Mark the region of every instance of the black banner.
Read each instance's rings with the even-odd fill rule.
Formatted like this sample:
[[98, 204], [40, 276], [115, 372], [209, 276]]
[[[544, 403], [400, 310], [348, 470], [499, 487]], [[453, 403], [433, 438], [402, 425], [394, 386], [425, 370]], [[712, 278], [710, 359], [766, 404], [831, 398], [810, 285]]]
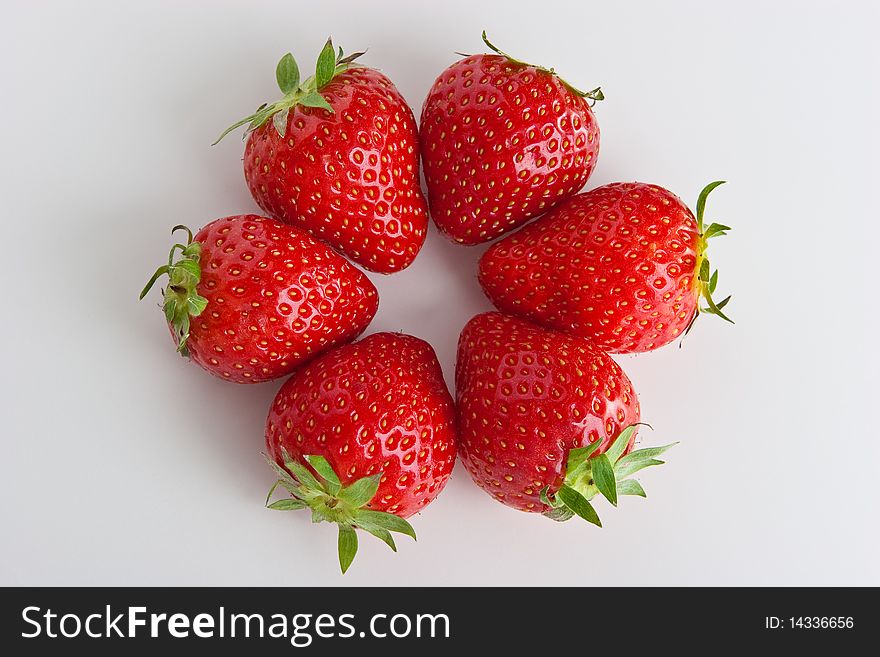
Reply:
[[562, 648], [584, 649], [701, 648], [710, 654], [719, 648], [800, 647], [839, 649], [861, 645], [878, 631], [877, 589], [841, 588], [762, 589], [746, 588], [617, 588], [430, 588], [171, 589], [67, 588], [12, 588], [4, 590], [0, 619], [3, 646], [21, 650], [81, 648], [94, 655], [115, 654], [134, 646], [163, 650], [163, 654], [185, 654], [197, 648], [240, 654], [242, 647], [278, 650], [381, 650], [383, 654], [443, 654], [462, 647], [488, 647], [492, 654], [542, 654]]

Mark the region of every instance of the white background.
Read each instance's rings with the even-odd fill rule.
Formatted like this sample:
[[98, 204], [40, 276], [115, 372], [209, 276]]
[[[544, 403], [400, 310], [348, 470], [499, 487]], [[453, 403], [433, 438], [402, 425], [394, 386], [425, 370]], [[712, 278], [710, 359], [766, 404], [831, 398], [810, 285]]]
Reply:
[[[2, 439], [0, 463], [0, 584], [279, 584], [532, 585], [880, 584], [878, 510], [877, 349], [878, 118], [876, 4], [857, 2], [451, 2], [4, 2], [0, 11], [2, 256]], [[272, 513], [261, 506], [272, 476], [260, 457], [265, 414], [279, 383], [242, 387], [218, 381], [175, 355], [154, 295], [138, 304], [136, 294], [170, 247], [169, 227], [256, 209], [243, 182], [238, 138], [209, 147], [219, 130], [275, 95], [274, 64], [289, 49], [307, 70], [329, 33], [348, 51], [369, 47], [364, 62], [386, 71], [418, 113], [428, 88], [456, 51], [480, 52], [483, 27], [500, 46], [525, 60], [554, 66], [577, 87], [602, 86], [608, 99], [596, 108], [602, 136], [598, 167], [588, 186], [631, 179], [662, 184], [692, 202], [705, 182], [721, 177], [731, 182], [711, 195], [708, 216], [735, 228], [711, 247], [736, 326], [703, 317], [683, 345], [620, 360], [640, 393], [650, 442], [682, 441], [665, 464], [642, 475], [649, 499], [626, 498], [617, 511], [600, 502], [604, 529], [573, 521], [561, 524], [505, 508], [476, 488], [459, 465], [447, 490], [414, 521], [420, 541], [401, 539], [399, 555], [367, 536], [348, 576], [339, 575], [332, 525], [311, 525], [305, 513]], [[382, 304], [370, 331], [404, 330], [431, 341], [451, 382], [457, 333], [471, 315], [489, 308], [474, 279], [481, 248], [456, 247], [433, 232], [414, 266], [392, 277], [374, 276]]]

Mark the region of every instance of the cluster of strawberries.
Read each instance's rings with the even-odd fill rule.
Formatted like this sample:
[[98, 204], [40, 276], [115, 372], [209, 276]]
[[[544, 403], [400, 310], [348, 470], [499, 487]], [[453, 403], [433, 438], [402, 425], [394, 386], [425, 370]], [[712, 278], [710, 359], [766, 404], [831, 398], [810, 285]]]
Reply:
[[[633, 473], [663, 462], [656, 458], [670, 446], [632, 450], [640, 420], [638, 398], [628, 377], [607, 354], [656, 350], [686, 333], [700, 312], [721, 316], [729, 297], [716, 304], [712, 298], [718, 279], [706, 256], [707, 240], [729, 229], [702, 221], [706, 197], [719, 181], [704, 188], [693, 214], [677, 196], [653, 184], [614, 183], [578, 195], [596, 165], [600, 135], [592, 107], [602, 91], [580, 92], [551, 70], [517, 61], [494, 47], [482, 34], [492, 53], [465, 57], [442, 72], [429, 92], [418, 128], [411, 110], [388, 78], [326, 43], [312, 76], [302, 81], [292, 54], [282, 57], [275, 72], [283, 97], [230, 127], [248, 126], [243, 171], [252, 196], [267, 215], [234, 215], [211, 222], [195, 235], [181, 225], [188, 239], [175, 245], [140, 297], [165, 275], [164, 312], [179, 351], [212, 374], [236, 383], [261, 382], [288, 376], [271, 407], [265, 431], [268, 461], [279, 477], [266, 503], [276, 510], [310, 509], [314, 520], [338, 523], [340, 564], [344, 573], [356, 554], [359, 528], [395, 547], [392, 531], [416, 537], [406, 518], [426, 507], [444, 488], [458, 455], [478, 486], [511, 507], [565, 521], [575, 515], [601, 526], [591, 500], [599, 494], [615, 505], [621, 495], [645, 495]], [[457, 242], [472, 245], [496, 239], [541, 214], [540, 218], [493, 244], [480, 259], [478, 280], [499, 311], [475, 316], [461, 332], [456, 367], [456, 398], [453, 402], [431, 345], [406, 334], [378, 333], [352, 343], [369, 325], [379, 305], [377, 289], [357, 267], [388, 274], [404, 269], [417, 257], [427, 235], [428, 207], [440, 231]], [[428, 205], [419, 184], [420, 156], [428, 189]], [[279, 485], [289, 495], [271, 501]]]

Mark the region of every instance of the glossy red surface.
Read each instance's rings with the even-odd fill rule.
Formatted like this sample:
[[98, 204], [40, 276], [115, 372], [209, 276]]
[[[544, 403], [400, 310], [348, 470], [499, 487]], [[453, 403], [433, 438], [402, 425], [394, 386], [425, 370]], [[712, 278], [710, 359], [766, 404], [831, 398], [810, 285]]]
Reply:
[[490, 247], [480, 261], [480, 281], [486, 294], [497, 308], [591, 340], [611, 352], [642, 352], [658, 348], [681, 336], [697, 312], [697, 294], [694, 283], [699, 237], [696, 221], [690, 210], [677, 196], [659, 186], [640, 183], [613, 183], [579, 195]]
[[374, 69], [356, 66], [340, 74], [320, 90], [335, 111], [297, 106], [289, 112], [286, 136], [280, 137], [271, 120], [249, 134], [244, 155], [244, 172], [249, 189], [260, 207], [272, 216], [311, 232], [368, 270], [384, 273], [396, 272], [411, 264], [425, 241], [427, 225], [427, 206], [419, 185], [419, 160], [417, 130], [412, 112], [389, 79]]
[[454, 466], [456, 455], [455, 409], [434, 351], [427, 342], [405, 334], [379, 333], [367, 337], [356, 343], [335, 349], [297, 371], [282, 387], [271, 406], [266, 429], [266, 444], [269, 455], [282, 465], [282, 449], [305, 465], [304, 455], [320, 455], [327, 459], [345, 485], [366, 476], [382, 472], [379, 488], [368, 508], [408, 517], [434, 500], [446, 484]]
[[202, 277], [197, 291], [209, 301], [201, 316], [193, 318], [187, 344], [192, 360], [213, 374], [236, 383], [252, 383], [278, 378], [327, 348], [353, 339], [363, 332], [374, 316], [378, 306], [378, 292], [364, 274], [327, 246], [298, 229], [259, 215], [240, 215], [215, 220], [200, 230], [194, 239], [202, 244]]
[[639, 401], [628, 377], [608, 355], [588, 341], [539, 327], [529, 322], [497, 313], [484, 313], [473, 318], [464, 328], [459, 339], [456, 372], [456, 393], [459, 423], [459, 443], [461, 460], [477, 485], [502, 503], [522, 511], [543, 512], [549, 508], [540, 501], [540, 491], [547, 485], [551, 494], [558, 490], [564, 475], [564, 466], [570, 449], [601, 441], [596, 455], [606, 451], [621, 430], [639, 421]]
[[420, 143], [432, 217], [442, 232], [455, 241], [466, 244], [482, 243], [504, 234], [577, 192], [586, 182], [595, 167], [599, 149], [599, 129], [588, 101], [572, 92], [558, 77], [532, 66], [516, 64], [498, 55], [472, 55], [452, 65], [437, 78], [424, 103], [420, 127]]

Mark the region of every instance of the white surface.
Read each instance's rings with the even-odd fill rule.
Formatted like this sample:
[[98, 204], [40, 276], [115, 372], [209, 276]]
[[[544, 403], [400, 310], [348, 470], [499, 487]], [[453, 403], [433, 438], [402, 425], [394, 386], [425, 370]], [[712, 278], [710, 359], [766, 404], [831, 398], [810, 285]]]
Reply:
[[[4, 3], [0, 15], [3, 239], [2, 418], [0, 584], [593, 584], [878, 584], [878, 373], [876, 276], [878, 148], [877, 11], [867, 3], [699, 2], [560, 4], [547, 20], [532, 18], [532, 2], [398, 2]], [[552, 65], [581, 88], [601, 84], [608, 99], [596, 108], [603, 137], [598, 167], [588, 186], [632, 178], [663, 184], [692, 202], [703, 184], [720, 176], [731, 182], [711, 196], [708, 215], [735, 228], [711, 247], [736, 327], [705, 317], [683, 345], [621, 361], [641, 395], [644, 419], [656, 427], [651, 442], [682, 440], [665, 466], [644, 473], [649, 499], [626, 498], [618, 510], [602, 505], [603, 530], [574, 521], [563, 525], [505, 508], [477, 489], [459, 465], [447, 490], [415, 523], [420, 542], [402, 541], [399, 555], [367, 538], [348, 576], [338, 575], [334, 527], [310, 525], [305, 514], [279, 514], [261, 508], [272, 477], [259, 456], [265, 414], [278, 383], [247, 387], [224, 384], [175, 356], [154, 296], [138, 304], [137, 292], [169, 247], [168, 228], [179, 221], [198, 226], [218, 216], [254, 210], [240, 171], [241, 143], [234, 137], [211, 149], [217, 131], [275, 94], [273, 72], [278, 56], [291, 49], [305, 70], [329, 33], [348, 50], [370, 47], [364, 62], [384, 69], [417, 111], [434, 77], [462, 51], [480, 51], [483, 27], [500, 46], [529, 61]], [[478, 248], [455, 247], [432, 232], [414, 267], [390, 278], [373, 276], [382, 294], [380, 312], [369, 330], [406, 330], [433, 343], [451, 383], [457, 333], [470, 316], [489, 307], [474, 281]]]

